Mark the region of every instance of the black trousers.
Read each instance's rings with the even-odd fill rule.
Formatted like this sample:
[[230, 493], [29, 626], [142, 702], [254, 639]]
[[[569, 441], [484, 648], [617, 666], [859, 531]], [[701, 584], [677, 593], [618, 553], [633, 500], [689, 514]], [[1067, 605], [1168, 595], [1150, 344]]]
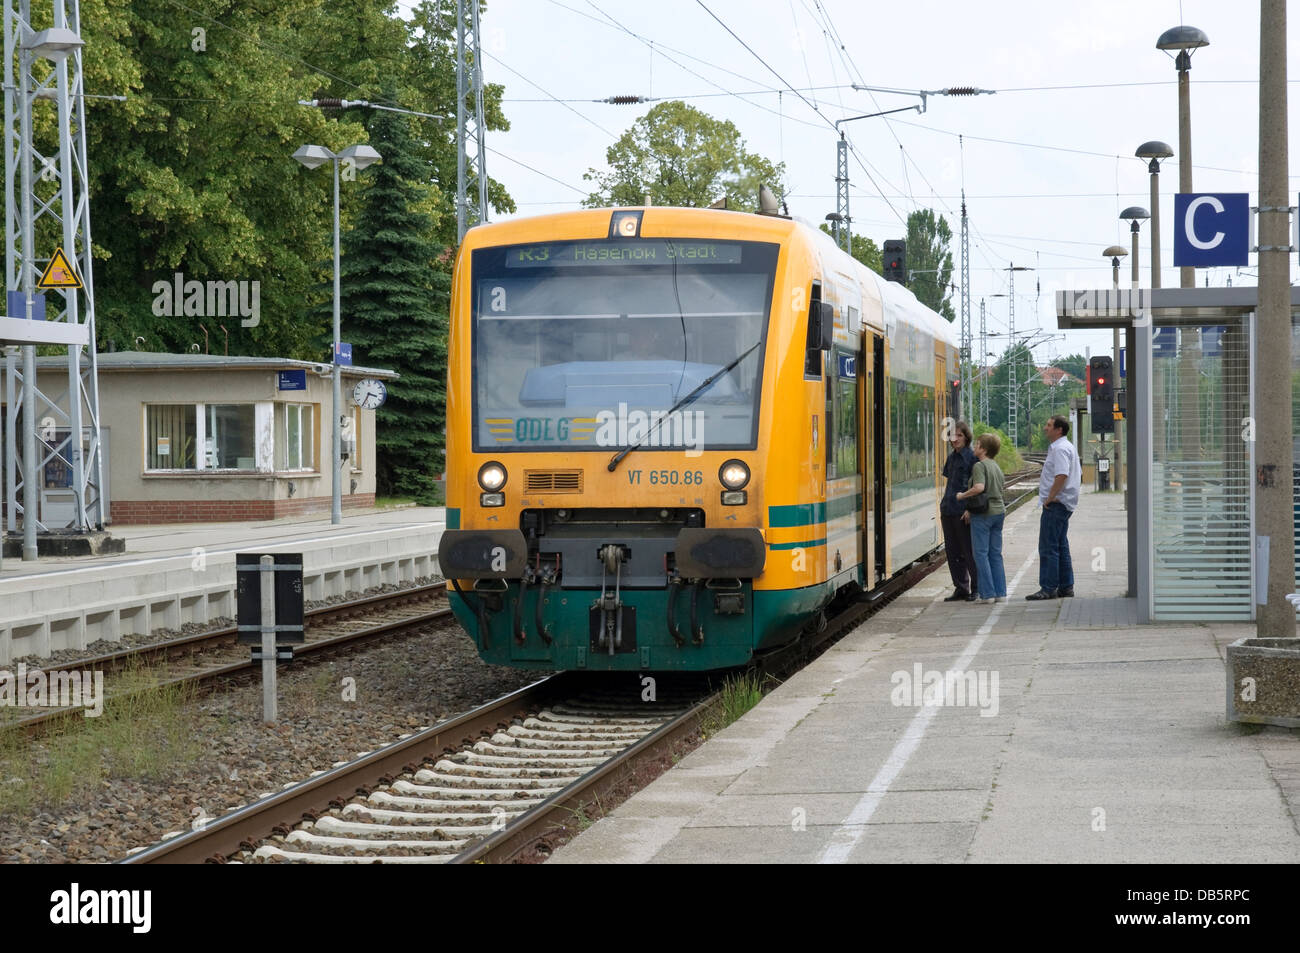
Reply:
[[941, 515], [941, 521], [949, 570], [955, 589], [969, 593], [978, 592], [977, 570], [973, 552], [970, 525], [964, 522], [960, 516]]

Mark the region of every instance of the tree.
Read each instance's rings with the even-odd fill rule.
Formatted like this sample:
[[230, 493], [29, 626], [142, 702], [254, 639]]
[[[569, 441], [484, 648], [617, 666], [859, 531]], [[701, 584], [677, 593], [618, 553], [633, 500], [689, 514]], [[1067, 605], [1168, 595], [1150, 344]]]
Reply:
[[1051, 366], [1064, 370], [1077, 380], [1081, 381], [1086, 379], [1087, 360], [1083, 355], [1075, 353], [1064, 357], [1051, 360]]
[[910, 275], [908, 286], [921, 302], [951, 322], [956, 316], [950, 300], [953, 261], [949, 246], [952, 236], [951, 228], [942, 216], [937, 217], [932, 209], [919, 209], [908, 215], [906, 245], [907, 267]]
[[766, 185], [777, 195], [783, 194], [784, 165], [747, 151], [737, 128], [730, 121], [720, 121], [680, 101], [667, 101], [654, 106], [608, 149], [605, 157], [611, 172], [588, 171], [583, 178], [596, 183], [596, 189], [583, 203], [588, 207], [643, 205], [648, 195], [652, 205], [706, 207], [725, 195], [731, 208], [753, 211], [757, 208], [759, 185]]
[[370, 179], [353, 226], [343, 238], [342, 311], [348, 318], [347, 338], [353, 343], [355, 362], [399, 371], [401, 378], [390, 384], [388, 401], [378, 410], [376, 430], [377, 493], [413, 496], [424, 505], [435, 502], [435, 474], [441, 470], [445, 423], [445, 397], [450, 278], [446, 265], [439, 266], [441, 248], [436, 240], [437, 220], [422, 208], [437, 190], [429, 184], [429, 164], [422, 158], [408, 116], [376, 110], [366, 118], [371, 143], [384, 158], [369, 170]]
[[[851, 234], [851, 256], [878, 274], [883, 274], [883, 262], [881, 250], [873, 240], [862, 235]], [[822, 231], [828, 234], [832, 234], [831, 230], [825, 223], [820, 226]]]

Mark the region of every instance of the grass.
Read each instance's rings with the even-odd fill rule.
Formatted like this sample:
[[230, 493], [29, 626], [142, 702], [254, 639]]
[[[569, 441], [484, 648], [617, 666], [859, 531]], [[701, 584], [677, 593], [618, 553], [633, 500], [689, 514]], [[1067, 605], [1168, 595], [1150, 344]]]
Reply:
[[703, 719], [701, 726], [705, 737], [712, 736], [738, 719], [755, 706], [763, 698], [765, 677], [754, 671], [747, 671], [737, 675], [729, 676], [723, 683], [718, 702]]
[[35, 743], [13, 730], [0, 732], [0, 814], [26, 814], [39, 807], [56, 808], [73, 801], [85, 799], [113, 778], [158, 778], [177, 767], [195, 763], [203, 749], [193, 707], [194, 690], [191, 686], [161, 685], [158, 671], [137, 667], [114, 679], [114, 694], [105, 700], [102, 716], [88, 719], [76, 714], [64, 722], [58, 733]]
[[377, 496], [375, 500], [375, 505], [376, 509], [394, 508], [398, 506], [415, 505], [416, 501], [413, 497], [383, 496]]

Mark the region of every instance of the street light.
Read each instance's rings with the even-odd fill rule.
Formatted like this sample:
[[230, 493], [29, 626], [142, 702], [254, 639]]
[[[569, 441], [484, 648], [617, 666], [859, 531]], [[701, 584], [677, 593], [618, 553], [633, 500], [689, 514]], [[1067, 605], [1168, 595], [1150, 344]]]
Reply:
[[1113, 289], [1119, 290], [1119, 276], [1120, 258], [1128, 256], [1128, 250], [1119, 245], [1112, 245], [1105, 249], [1102, 254], [1104, 258], [1111, 258], [1111, 262], [1113, 270]]
[[[1198, 28], [1181, 25], [1165, 31], [1159, 38], [1156, 45], [1158, 49], [1171, 53], [1177, 51], [1174, 61], [1178, 74], [1180, 165], [1179, 193], [1189, 193], [1193, 192], [1192, 171], [1190, 101], [1190, 81], [1191, 55], [1193, 51], [1209, 44], [1208, 36]], [[1180, 286], [1186, 288], [1194, 287], [1194, 267], [1183, 267], [1180, 272]]]
[[350, 167], [360, 170], [382, 159], [380, 154], [369, 145], [353, 145], [336, 154], [325, 147], [307, 144], [295, 151], [293, 157], [309, 170], [314, 170], [326, 162], [333, 161], [333, 253], [334, 293], [333, 297], [332, 432], [333, 445], [331, 486], [332, 490], [331, 523], [336, 525], [342, 522], [341, 499], [341, 454], [342, 408], [340, 363], [340, 233], [339, 168], [340, 160], [349, 163]]
[[1136, 157], [1149, 160], [1148, 167], [1150, 177], [1151, 227], [1150, 232], [1152, 281], [1151, 288], [1161, 288], [1159, 209], [1160, 205], [1158, 179], [1161, 159], [1172, 157], [1174, 152], [1165, 142], [1152, 140], [1142, 144], [1135, 152]]
[[1134, 286], [1139, 284], [1139, 259], [1140, 255], [1138, 241], [1138, 235], [1141, 222], [1150, 219], [1150, 214], [1144, 207], [1132, 206], [1123, 210], [1119, 215], [1119, 219], [1130, 221], [1132, 240], [1132, 275], [1131, 279]]

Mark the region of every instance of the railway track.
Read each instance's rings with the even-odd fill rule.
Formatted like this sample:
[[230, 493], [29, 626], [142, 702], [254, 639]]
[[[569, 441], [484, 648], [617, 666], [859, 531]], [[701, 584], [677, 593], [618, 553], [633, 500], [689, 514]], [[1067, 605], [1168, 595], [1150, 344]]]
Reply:
[[[172, 640], [103, 654], [56, 667], [60, 673], [103, 671], [106, 676], [118, 675], [140, 667], [165, 664], [172, 668], [170, 675], [140, 687], [114, 693], [111, 685], [106, 687], [110, 700], [174, 685], [208, 686], [217, 682], [254, 675], [260, 671], [260, 664], [248, 659], [249, 646], [236, 642], [237, 628], [231, 626]], [[391, 637], [418, 626], [451, 619], [451, 609], [434, 605], [445, 600], [445, 584], [438, 583], [311, 609], [305, 614], [307, 642], [294, 647], [295, 658], [313, 657], [346, 649], [383, 637]], [[1, 724], [0, 731], [21, 731], [31, 735], [41, 734], [70, 716], [81, 712], [82, 708], [51, 708]]]
[[[545, 679], [486, 705], [326, 771], [208, 824], [126, 858], [125, 863], [263, 862], [364, 863], [450, 863], [507, 862], [564, 833], [582, 828], [585, 810], [628, 792], [642, 766], [663, 760], [689, 742], [719, 698], [716, 684], [701, 676], [676, 680], [660, 675], [654, 702], [641, 700], [641, 678], [624, 675], [621, 687], [586, 673], [566, 673]], [[945, 562], [935, 554], [909, 568], [870, 600], [850, 604], [832, 618], [824, 630], [756, 662], [762, 671], [782, 677], [848, 632]], [[1009, 478], [1009, 484], [1034, 475], [1036, 468], [1028, 467]], [[1027, 490], [1008, 506], [1013, 509], [1035, 496]]]

